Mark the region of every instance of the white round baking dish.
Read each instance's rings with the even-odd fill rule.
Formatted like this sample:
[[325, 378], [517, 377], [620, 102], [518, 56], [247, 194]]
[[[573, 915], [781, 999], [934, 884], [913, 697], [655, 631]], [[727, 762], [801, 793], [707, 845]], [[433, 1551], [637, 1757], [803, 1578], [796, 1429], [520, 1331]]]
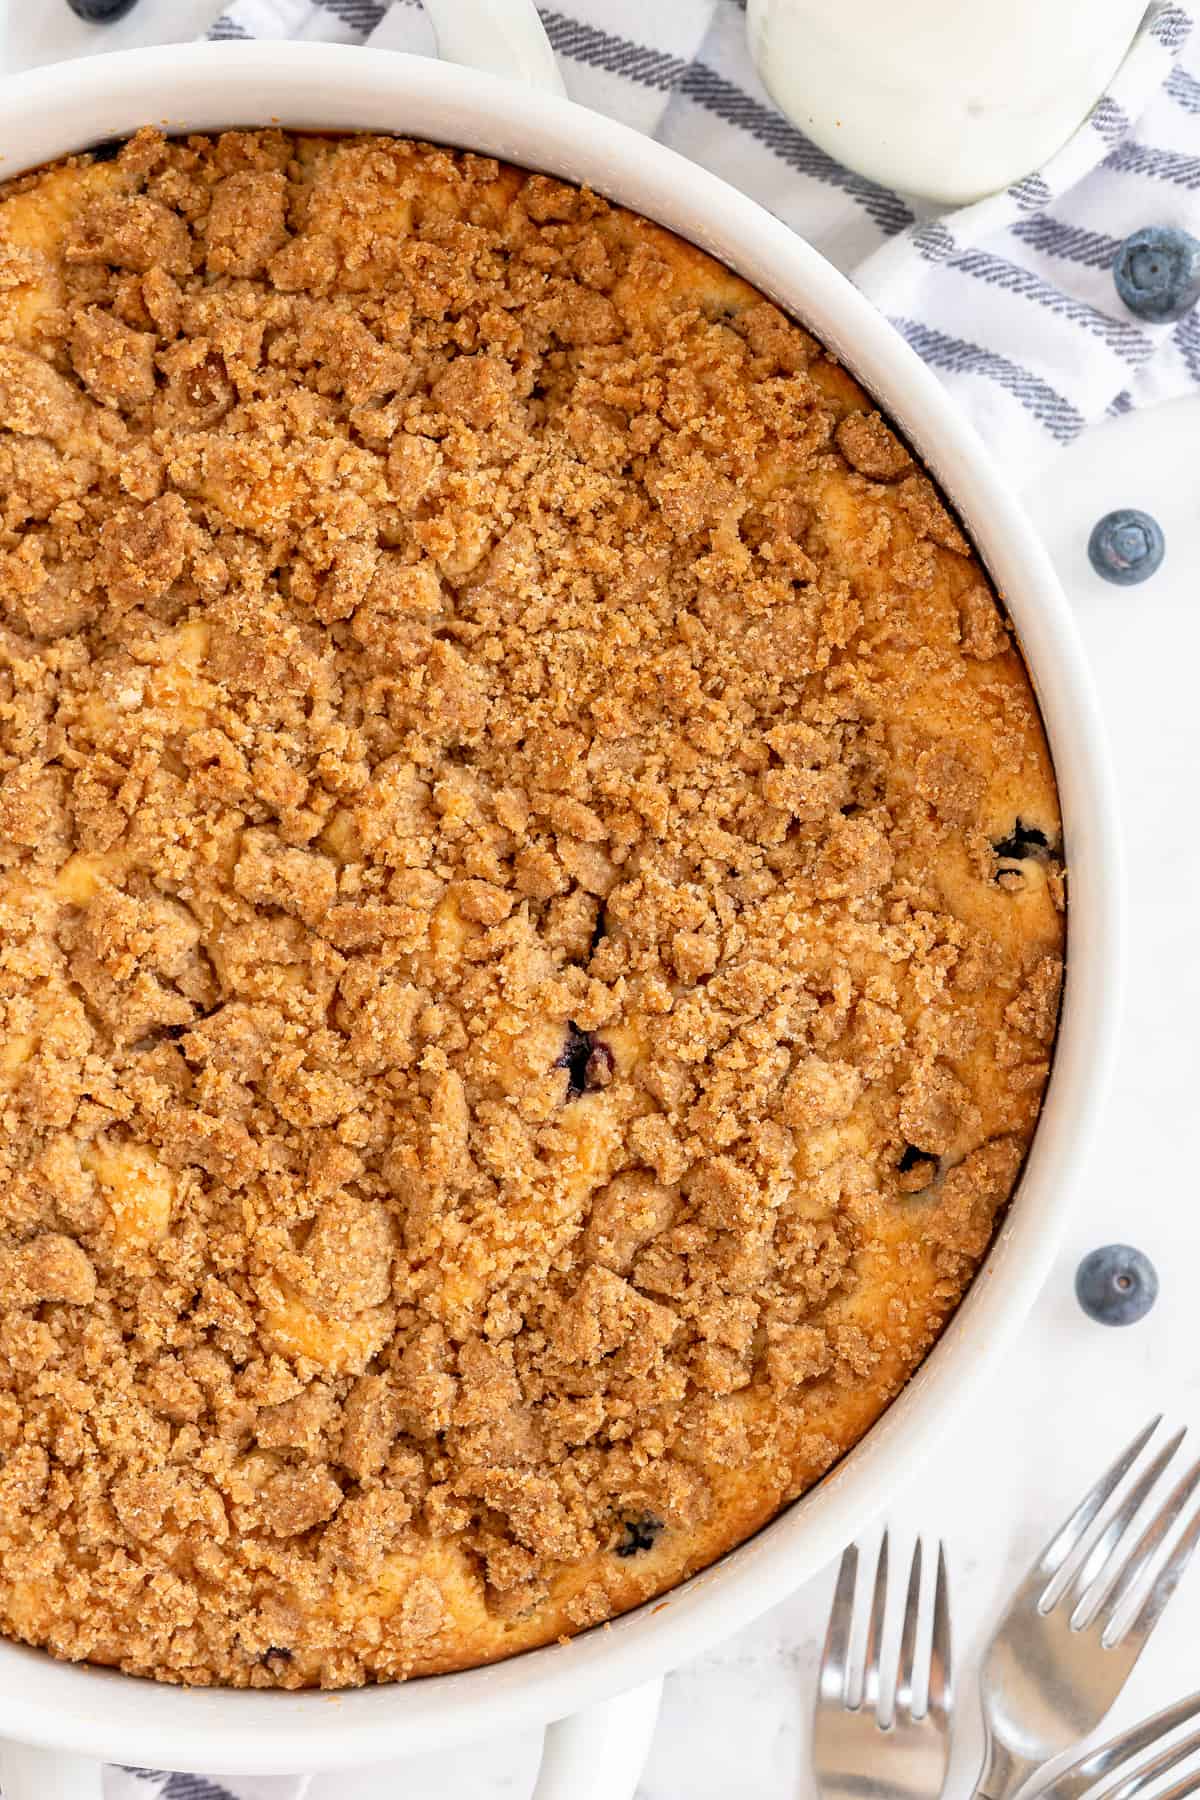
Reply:
[[[476, 1736], [558, 1721], [538, 1792], [580, 1799], [623, 1792], [621, 1767], [645, 1746], [661, 1673], [739, 1628], [822, 1567], [890, 1501], [910, 1471], [923, 1464], [1020, 1327], [1049, 1267], [1104, 1094], [1114, 1042], [1121, 972], [1121, 890], [1115, 808], [1101, 723], [1065, 596], [1022, 509], [936, 378], [843, 276], [772, 216], [712, 175], [631, 130], [564, 99], [529, 0], [429, 0], [444, 52], [521, 78], [383, 51], [293, 43], [218, 43], [127, 52], [42, 69], [0, 82], [0, 178], [151, 121], [170, 131], [256, 124], [393, 131], [474, 149], [590, 185], [706, 248], [776, 300], [832, 348], [901, 427], [951, 496], [1007, 604], [1019, 632], [1048, 728], [1061, 793], [1071, 877], [1068, 972], [1061, 1031], [1042, 1120], [1016, 1198], [978, 1279], [937, 1348], [882, 1420], [820, 1485], [710, 1571], [609, 1626], [485, 1669], [335, 1695], [170, 1688], [53, 1658], [0, 1640], [0, 1780], [7, 1800], [99, 1800], [99, 1759], [190, 1771], [278, 1772], [338, 1768], [448, 1747]], [[612, 1697], [638, 1687], [643, 1691], [614, 1712]]]

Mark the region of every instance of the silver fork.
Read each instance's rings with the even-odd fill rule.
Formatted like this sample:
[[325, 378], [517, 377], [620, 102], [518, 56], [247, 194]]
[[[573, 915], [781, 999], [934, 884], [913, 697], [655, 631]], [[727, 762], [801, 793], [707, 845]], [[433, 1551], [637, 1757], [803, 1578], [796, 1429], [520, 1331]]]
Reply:
[[[1185, 1431], [1176, 1432], [1124, 1488], [1161, 1421], [1155, 1418], [1092, 1487], [1046, 1547], [1013, 1598], [990, 1643], [980, 1676], [987, 1746], [975, 1800], [1010, 1800], [1039, 1768], [1094, 1731], [1118, 1695], [1176, 1587], [1200, 1537], [1200, 1507], [1187, 1519], [1188, 1506], [1200, 1485], [1200, 1460], [1189, 1468], [1147, 1519], [1130, 1547], [1143, 1508], [1179, 1448]], [[1174, 1526], [1187, 1520], [1168, 1546]]]
[[[1200, 1768], [1196, 1768], [1168, 1789], [1157, 1786], [1161, 1779], [1200, 1754], [1200, 1730], [1171, 1744], [1164, 1743], [1182, 1726], [1200, 1717], [1200, 1692], [1168, 1708], [1081, 1758], [1038, 1791], [1038, 1800], [1113, 1800], [1149, 1800], [1152, 1791], [1158, 1800], [1184, 1800], [1184, 1796], [1200, 1793]], [[1101, 1786], [1109, 1775], [1116, 1779]]]
[[857, 1546], [846, 1549], [840, 1566], [821, 1664], [814, 1718], [813, 1765], [821, 1800], [937, 1800], [943, 1789], [949, 1754], [949, 1719], [952, 1702], [951, 1637], [945, 1555], [940, 1543], [932, 1607], [922, 1608], [922, 1547], [918, 1540], [911, 1561], [898, 1658], [885, 1656], [884, 1635], [888, 1580], [888, 1537], [885, 1530], [875, 1566], [862, 1671], [852, 1667], [851, 1641], [859, 1558]]

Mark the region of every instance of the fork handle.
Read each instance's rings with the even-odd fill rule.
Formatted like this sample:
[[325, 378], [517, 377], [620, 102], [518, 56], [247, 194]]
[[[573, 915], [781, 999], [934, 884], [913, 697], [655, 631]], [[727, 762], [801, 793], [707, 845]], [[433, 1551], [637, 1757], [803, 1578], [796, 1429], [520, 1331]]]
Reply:
[[1043, 1764], [1016, 1756], [989, 1735], [982, 1768], [973, 1792], [973, 1800], [1010, 1800], [1023, 1790], [1032, 1777]]

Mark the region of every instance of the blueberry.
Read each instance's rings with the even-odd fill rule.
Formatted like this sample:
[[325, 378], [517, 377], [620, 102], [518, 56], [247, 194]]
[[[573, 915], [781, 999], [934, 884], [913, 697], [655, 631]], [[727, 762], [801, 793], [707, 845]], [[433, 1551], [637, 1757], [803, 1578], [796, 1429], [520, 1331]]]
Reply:
[[584, 1069], [584, 1089], [590, 1091], [610, 1085], [615, 1070], [615, 1058], [611, 1049], [603, 1042], [595, 1042]]
[[88, 23], [101, 24], [113, 23], [130, 12], [137, 3], [137, 0], [68, 0], [68, 4], [73, 12], [81, 19]]
[[647, 1513], [622, 1521], [622, 1536], [613, 1547], [618, 1557], [626, 1558], [653, 1548], [656, 1540], [664, 1528], [664, 1522], [652, 1514]]
[[113, 137], [90, 146], [88, 153], [94, 162], [109, 162], [116, 159], [128, 141], [126, 138]]
[[1018, 816], [1012, 832], [1008, 837], [993, 844], [994, 853], [1002, 860], [1025, 860], [1029, 858], [1042, 856], [1049, 850], [1049, 841], [1045, 833], [1035, 826], [1027, 826]]
[[1154, 1266], [1143, 1253], [1127, 1245], [1115, 1244], [1094, 1250], [1081, 1261], [1075, 1279], [1076, 1296], [1085, 1313], [1097, 1323], [1114, 1326], [1125, 1326], [1139, 1321], [1154, 1305], [1158, 1292], [1158, 1277]]
[[1200, 242], [1184, 230], [1171, 227], [1148, 227], [1131, 234], [1119, 248], [1113, 263], [1113, 277], [1118, 294], [1126, 306], [1139, 317], [1154, 323], [1176, 321], [1193, 308], [1200, 297]]
[[910, 1143], [906, 1145], [896, 1165], [899, 1190], [905, 1194], [914, 1194], [926, 1190], [938, 1174], [938, 1158]]
[[615, 1060], [610, 1048], [598, 1040], [589, 1032], [581, 1030], [572, 1020], [568, 1026], [566, 1043], [554, 1066], [568, 1069], [568, 1098], [575, 1098], [586, 1091], [592, 1091], [608, 1085], [614, 1072]]
[[1165, 552], [1165, 539], [1160, 525], [1147, 513], [1133, 509], [1120, 509], [1104, 515], [1092, 530], [1088, 545], [1088, 556], [1093, 568], [1103, 578], [1118, 585], [1129, 586], [1139, 584], [1155, 573], [1162, 563]]

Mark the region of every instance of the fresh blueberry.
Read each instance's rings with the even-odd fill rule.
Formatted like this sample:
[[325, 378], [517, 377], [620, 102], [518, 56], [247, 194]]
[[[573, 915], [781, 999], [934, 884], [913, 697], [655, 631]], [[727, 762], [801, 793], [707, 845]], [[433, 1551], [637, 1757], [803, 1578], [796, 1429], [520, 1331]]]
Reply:
[[1113, 263], [1113, 276], [1118, 295], [1131, 312], [1151, 323], [1176, 321], [1193, 308], [1200, 297], [1200, 242], [1184, 230], [1171, 227], [1148, 227], [1131, 234], [1119, 248]]
[[1125, 1326], [1139, 1321], [1154, 1305], [1158, 1292], [1158, 1277], [1154, 1266], [1143, 1253], [1128, 1245], [1116, 1244], [1094, 1250], [1081, 1261], [1076, 1274], [1075, 1287], [1080, 1305], [1089, 1318], [1104, 1325]]
[[1145, 512], [1134, 509], [1120, 509], [1104, 515], [1092, 530], [1088, 545], [1088, 556], [1093, 568], [1103, 578], [1118, 585], [1131, 586], [1143, 582], [1156, 572], [1163, 560], [1165, 552], [1164, 534], [1156, 520]]
[[613, 1547], [618, 1557], [626, 1558], [653, 1548], [656, 1540], [664, 1528], [664, 1522], [652, 1514], [646, 1513], [634, 1518], [622, 1520], [622, 1536]]
[[105, 24], [114, 22], [127, 14], [137, 4], [137, 0], [68, 0], [68, 4], [73, 12], [81, 19], [88, 23]]

